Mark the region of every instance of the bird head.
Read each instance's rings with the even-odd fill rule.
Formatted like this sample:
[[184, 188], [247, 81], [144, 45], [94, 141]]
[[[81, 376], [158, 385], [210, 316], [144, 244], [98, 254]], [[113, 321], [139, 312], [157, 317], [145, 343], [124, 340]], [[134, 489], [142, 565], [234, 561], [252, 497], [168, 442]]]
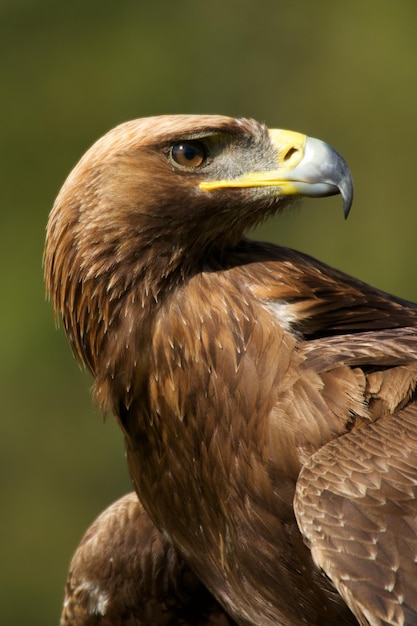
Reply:
[[50, 219], [49, 236], [56, 236], [58, 231], [71, 231], [74, 241], [86, 244], [85, 256], [95, 259], [107, 242], [112, 249], [113, 263], [128, 252], [138, 258], [150, 249], [160, 257], [172, 256], [172, 261], [192, 248], [196, 256], [205, 254], [208, 248], [234, 245], [247, 229], [284, 208], [300, 196], [323, 196], [342, 193], [345, 215], [350, 211], [353, 189], [349, 169], [340, 155], [325, 143], [296, 132], [269, 129], [255, 121], [217, 116], [173, 115], [135, 120], [118, 126], [93, 145], [69, 176], [58, 197]]
[[321, 141], [288, 131], [270, 130], [264, 125], [252, 120], [215, 116], [174, 115], [139, 119], [125, 123], [113, 129], [91, 147], [71, 173], [59, 193], [49, 218], [45, 255], [46, 286], [53, 298], [56, 311], [60, 311], [70, 338], [76, 332], [83, 337], [92, 332], [91, 312], [96, 308], [96, 316], [105, 330], [118, 314], [117, 306], [127, 293], [143, 301], [148, 295], [156, 302], [166, 287], [205, 266], [210, 255], [235, 246], [246, 230], [286, 207], [299, 196], [323, 196], [342, 193], [346, 215], [352, 202], [352, 182], [347, 165], [337, 152]]

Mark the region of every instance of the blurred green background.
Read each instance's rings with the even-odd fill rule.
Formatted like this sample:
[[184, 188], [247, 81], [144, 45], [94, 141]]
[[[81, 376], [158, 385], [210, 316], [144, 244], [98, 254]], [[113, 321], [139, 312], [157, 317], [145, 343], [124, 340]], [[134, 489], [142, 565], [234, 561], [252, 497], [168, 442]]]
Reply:
[[0, 67], [1, 263], [0, 384], [2, 388], [1, 445], [1, 514], [0, 623], [5, 624], [48, 626], [58, 622], [68, 564], [74, 548], [89, 523], [109, 503], [131, 488], [124, 461], [122, 439], [111, 417], [105, 424], [90, 402], [90, 378], [75, 364], [62, 331], [56, 332], [50, 304], [45, 301], [41, 263], [45, 224], [52, 202], [70, 169], [94, 140], [120, 122], [145, 115], [182, 112], [215, 113], [254, 117], [273, 127], [291, 128], [327, 140], [342, 153], [352, 168], [357, 194], [349, 220], [344, 223], [340, 198], [304, 202], [303, 209], [266, 224], [258, 235], [305, 251], [397, 295], [417, 300], [416, 202], [415, 197], [417, 129], [417, 3], [413, 0], [353, 0], [349, 2], [257, 0], [96, 1], [0, 0]]

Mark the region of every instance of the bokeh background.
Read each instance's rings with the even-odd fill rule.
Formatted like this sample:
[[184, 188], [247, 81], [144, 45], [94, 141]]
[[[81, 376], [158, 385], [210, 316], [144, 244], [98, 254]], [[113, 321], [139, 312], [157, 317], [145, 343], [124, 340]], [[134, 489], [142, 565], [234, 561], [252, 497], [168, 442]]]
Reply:
[[414, 185], [417, 179], [417, 3], [413, 0], [351, 0], [347, 2], [296, 0], [174, 0], [70, 0], [1, 0], [0, 5], [0, 199], [0, 275], [1, 279], [0, 362], [1, 408], [0, 431], [1, 492], [0, 508], [0, 623], [5, 624], [47, 626], [57, 624], [69, 559], [85, 528], [106, 505], [130, 489], [121, 437], [110, 415], [105, 424], [90, 402], [91, 378], [77, 367], [61, 331], [55, 329], [50, 303], [45, 300], [41, 263], [45, 226], [49, 210], [67, 173], [92, 142], [116, 124], [132, 118], [161, 113], [217, 113], [254, 117], [273, 127], [292, 128], [329, 141], [346, 157], [355, 178], [356, 196], [350, 219], [344, 223], [340, 198], [304, 201], [302, 209], [267, 224], [256, 235], [299, 248], [386, 290], [417, 301], [416, 199]]

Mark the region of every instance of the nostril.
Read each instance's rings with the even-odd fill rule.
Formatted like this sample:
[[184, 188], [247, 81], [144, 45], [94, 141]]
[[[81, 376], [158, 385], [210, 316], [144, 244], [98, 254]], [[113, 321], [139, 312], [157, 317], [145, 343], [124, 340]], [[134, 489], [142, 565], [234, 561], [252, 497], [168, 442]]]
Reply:
[[293, 155], [297, 153], [298, 151], [298, 149], [294, 147], [292, 147], [284, 154], [283, 159], [285, 161], [287, 161], [291, 159]]

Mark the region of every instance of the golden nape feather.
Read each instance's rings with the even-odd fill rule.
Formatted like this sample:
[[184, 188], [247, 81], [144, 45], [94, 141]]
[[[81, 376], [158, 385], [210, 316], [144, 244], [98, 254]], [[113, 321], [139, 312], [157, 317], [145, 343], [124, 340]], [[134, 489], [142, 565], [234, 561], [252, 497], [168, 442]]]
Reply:
[[[140, 503], [133, 499], [109, 509], [118, 531], [112, 542], [83, 540], [74, 558], [67, 587], [66, 608], [74, 613], [62, 624], [173, 624], [185, 624], [183, 611], [194, 605], [193, 589], [203, 598], [192, 623], [252, 626], [416, 625], [417, 621], [417, 305], [390, 296], [297, 251], [246, 239], [243, 233], [262, 221], [280, 213], [301, 196], [319, 197], [341, 193], [346, 216], [354, 194], [349, 169], [340, 155], [322, 141], [287, 131], [271, 130], [253, 120], [183, 115], [139, 119], [117, 127], [92, 146], [69, 176], [57, 198], [49, 219], [45, 252], [46, 286], [76, 356], [93, 374], [96, 400], [104, 410], [112, 410], [125, 435], [128, 465]], [[76, 577], [85, 573], [93, 586], [81, 595]], [[126, 585], [118, 603], [99, 601], [117, 595], [117, 585]], [[157, 571], [145, 563], [156, 548]], [[100, 523], [89, 530], [90, 538], [100, 534]], [[137, 512], [126, 522], [126, 504]], [[173, 612], [157, 614], [161, 602]]]

